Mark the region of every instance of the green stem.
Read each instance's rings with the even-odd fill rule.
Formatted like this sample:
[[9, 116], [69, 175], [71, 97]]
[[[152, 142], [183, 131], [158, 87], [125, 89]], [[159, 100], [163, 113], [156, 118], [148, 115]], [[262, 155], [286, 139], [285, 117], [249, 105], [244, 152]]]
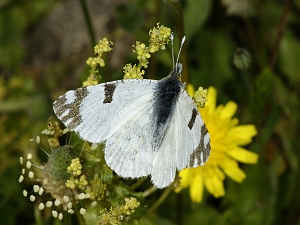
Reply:
[[86, 0], [79, 0], [79, 2], [80, 2], [83, 13], [88, 30], [88, 31], [90, 38], [92, 46], [92, 50], [93, 49], [96, 43], [95, 38], [95, 36], [92, 23], [89, 11], [88, 10], [87, 5], [85, 1]]
[[[175, 17], [176, 23], [176, 27], [178, 34], [178, 39], [180, 44], [185, 32], [184, 29], [184, 23], [182, 9], [181, 3], [182, 2], [178, 1], [177, 2], [173, 4], [174, 8]], [[186, 48], [186, 44], [185, 43], [182, 47], [180, 61], [182, 63], [183, 67], [182, 76], [181, 80], [184, 82], [188, 83], [188, 73]]]
[[157, 190], [157, 187], [153, 186], [152, 187], [143, 192], [143, 196], [144, 198], [148, 196], [153, 193], [153, 192]]
[[83, 217], [80, 213], [77, 205], [75, 204], [73, 207], [73, 208], [75, 211], [76, 215], [78, 219], [79, 224], [82, 225], [86, 225], [86, 223]]
[[130, 187], [133, 191], [134, 190], [142, 184], [146, 179], [147, 178], [142, 178], [140, 179], [134, 184]]
[[286, 0], [285, 3], [285, 8], [281, 18], [280, 23], [278, 27], [277, 33], [275, 41], [275, 43], [272, 50], [271, 59], [269, 65], [272, 71], [276, 61], [279, 48], [280, 44], [283, 34], [284, 31], [286, 26], [288, 17], [290, 10], [290, 5], [289, 0]]
[[148, 212], [152, 212], [164, 201], [171, 191], [172, 190], [173, 190], [172, 186], [171, 186], [166, 189], [165, 190], [158, 200], [150, 207]]
[[261, 64], [260, 66], [261, 60], [260, 61], [261, 56], [260, 49], [258, 45], [259, 42], [257, 40], [257, 35], [254, 28], [252, 21], [248, 18], [244, 18], [244, 22], [246, 30], [250, 45], [252, 49], [254, 62], [256, 63], [259, 68], [261, 68]]

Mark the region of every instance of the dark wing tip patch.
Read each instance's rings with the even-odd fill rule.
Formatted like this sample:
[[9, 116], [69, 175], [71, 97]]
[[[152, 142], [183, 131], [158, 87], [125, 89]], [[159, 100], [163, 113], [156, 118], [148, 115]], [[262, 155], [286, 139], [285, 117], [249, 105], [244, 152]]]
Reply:
[[117, 85], [113, 83], [108, 83], [104, 85], [104, 91], [105, 97], [103, 101], [104, 105], [106, 103], [111, 103], [113, 99], [113, 95], [116, 87]]
[[205, 141], [205, 136], [208, 135], [208, 131], [204, 123], [201, 128], [201, 137], [200, 142], [198, 146], [194, 152], [190, 155], [190, 161], [189, 165], [190, 167], [194, 167], [202, 164], [207, 161], [208, 158], [210, 154], [211, 145], [210, 147], [210, 142], [209, 140], [206, 144]]
[[53, 105], [55, 113], [59, 117], [61, 121], [65, 123], [70, 120], [71, 121], [67, 123], [69, 124], [65, 124], [68, 128], [73, 129], [77, 127], [78, 125], [82, 123], [82, 120], [80, 112], [80, 107], [83, 100], [88, 94], [89, 93], [86, 87], [82, 88], [80, 88], [74, 91], [75, 98], [73, 102], [69, 103], [66, 104], [67, 100], [68, 100], [66, 94], [61, 96], [55, 101]]

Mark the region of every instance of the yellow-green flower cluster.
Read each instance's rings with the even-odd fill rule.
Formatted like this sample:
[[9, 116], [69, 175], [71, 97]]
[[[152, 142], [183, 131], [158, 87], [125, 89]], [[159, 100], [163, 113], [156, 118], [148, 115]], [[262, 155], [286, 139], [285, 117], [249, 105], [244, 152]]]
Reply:
[[136, 45], [134, 46], [135, 50], [133, 51], [137, 54], [137, 58], [139, 62], [139, 64], [137, 65], [131, 66], [131, 64], [127, 64], [124, 68], [124, 79], [141, 79], [145, 72], [142, 68], [142, 67], [147, 68], [148, 66], [149, 61], [148, 60], [151, 56], [151, 54], [159, 50], [163, 50], [167, 47], [164, 46], [169, 42], [171, 33], [171, 29], [162, 25], [161, 24], [160, 26], [158, 22], [157, 26], [150, 30], [149, 33], [150, 37], [149, 42], [149, 46], [146, 46], [146, 44], [140, 42], [136, 42]]
[[137, 54], [137, 58], [139, 62], [139, 63], [138, 67], [141, 68], [143, 67], [146, 68], [148, 67], [148, 60], [151, 56], [149, 47], [147, 47], [144, 43], [136, 42], [135, 49], [135, 53]]
[[96, 173], [93, 181], [90, 181], [90, 187], [89, 185], [86, 189], [86, 194], [87, 192], [90, 196], [90, 199], [99, 201], [103, 199], [106, 190], [106, 186], [102, 181], [100, 178], [99, 179]]
[[89, 199], [94, 200], [99, 200], [103, 199], [105, 191], [106, 191], [106, 185], [98, 178], [97, 174], [94, 175], [94, 179], [89, 181], [87, 179], [86, 175], [82, 174], [82, 166], [80, 162], [79, 158], [74, 158], [76, 159], [73, 159], [70, 165], [67, 169], [68, 173], [71, 173], [72, 175], [69, 180], [67, 180], [65, 184], [67, 188], [69, 188], [73, 189], [77, 188], [84, 192], [85, 194], [89, 196]]
[[142, 79], [145, 72], [145, 71], [140, 69], [140, 68], [135, 65], [133, 66], [130, 64], [126, 64], [123, 69], [123, 71], [125, 75], [124, 74], [124, 79]]
[[67, 188], [75, 189], [76, 187], [82, 190], [83, 190], [87, 187], [88, 183], [87, 179], [86, 181], [86, 177], [85, 175], [81, 175], [79, 178], [73, 177], [73, 176], [68, 180], [67, 180], [65, 184]]
[[55, 121], [51, 118], [49, 118], [47, 126], [47, 129], [44, 130], [40, 133], [47, 135], [48, 142], [51, 148], [54, 149], [58, 148], [60, 146], [58, 138], [68, 131], [67, 129], [65, 130], [61, 130], [61, 129], [58, 122]]
[[67, 170], [68, 172], [73, 174], [74, 176], [82, 174], [81, 173], [82, 166], [78, 157], [74, 158], [76, 159], [72, 159], [70, 166], [68, 166]]
[[166, 49], [165, 44], [167, 44], [170, 38], [171, 33], [171, 29], [162, 25], [158, 25], [160, 24], [158, 22], [157, 27], [155, 27], [149, 31], [150, 38], [149, 43], [150, 41], [149, 50], [152, 54], [153, 53], [159, 50], [159, 49], [164, 50]]
[[83, 82], [82, 86], [84, 87], [88, 86], [97, 85], [98, 83], [98, 77], [94, 74], [90, 73], [90, 74], [86, 81]]
[[118, 206], [115, 208], [111, 208], [110, 211], [104, 210], [100, 211], [100, 217], [99, 224], [108, 225], [120, 225], [124, 219], [125, 220], [127, 221], [130, 219], [130, 215], [135, 212], [135, 210], [138, 206], [139, 208], [140, 203], [136, 198], [132, 197], [128, 198], [125, 198], [125, 204]]
[[195, 103], [198, 108], [202, 108], [204, 107], [206, 102], [207, 102], [207, 96], [208, 92], [207, 89], [203, 89], [203, 87], [199, 87], [197, 91], [194, 94], [193, 99]]
[[[82, 166], [78, 157], [74, 158], [76, 159], [72, 159], [71, 163], [67, 168], [67, 172], [72, 174], [69, 180], [67, 180], [66, 185], [66, 187], [73, 189], [74, 189], [77, 187], [82, 190], [84, 190], [88, 184], [88, 182], [85, 175], [81, 175], [82, 171]], [[81, 177], [78, 177], [79, 176]]]
[[98, 55], [95, 57], [89, 57], [87, 61], [86, 60], [87, 65], [91, 67], [90, 72], [90, 74], [86, 81], [83, 82], [83, 86], [85, 87], [86, 86], [94, 85], [98, 84], [98, 77], [100, 76], [97, 76], [98, 70], [96, 69], [99, 64], [100, 67], [104, 67], [105, 65], [105, 63], [102, 57], [104, 52], [105, 53], [108, 52], [112, 50], [111, 46], [113, 43], [106, 38], [101, 39], [99, 42], [94, 48], [94, 54]]

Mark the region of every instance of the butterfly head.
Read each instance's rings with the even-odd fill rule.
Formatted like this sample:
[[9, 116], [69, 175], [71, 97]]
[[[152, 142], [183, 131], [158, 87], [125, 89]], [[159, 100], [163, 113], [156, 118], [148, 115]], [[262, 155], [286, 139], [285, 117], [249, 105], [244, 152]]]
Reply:
[[173, 68], [172, 73], [171, 71], [171, 76], [177, 79], [181, 80], [181, 74], [183, 67], [184, 66], [180, 63], [176, 63]]

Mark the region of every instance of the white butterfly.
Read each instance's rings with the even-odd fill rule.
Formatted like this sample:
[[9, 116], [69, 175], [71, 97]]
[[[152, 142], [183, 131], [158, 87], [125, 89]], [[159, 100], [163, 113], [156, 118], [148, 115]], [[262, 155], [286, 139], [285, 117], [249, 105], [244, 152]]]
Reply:
[[184, 89], [184, 85], [179, 80], [183, 65], [177, 61], [170, 75], [162, 80], [137, 79], [119, 80], [69, 91], [60, 97], [54, 102], [53, 107], [55, 113], [65, 126], [76, 132], [83, 139], [92, 143], [100, 143], [105, 141], [105, 159], [108, 166], [116, 172], [119, 176], [127, 178], [136, 178], [151, 175], [151, 180], [156, 187], [161, 188], [168, 186], [174, 181], [176, 172], [188, 167], [196, 167], [205, 163], [210, 153], [210, 139], [209, 134], [196, 106], [191, 98]]

